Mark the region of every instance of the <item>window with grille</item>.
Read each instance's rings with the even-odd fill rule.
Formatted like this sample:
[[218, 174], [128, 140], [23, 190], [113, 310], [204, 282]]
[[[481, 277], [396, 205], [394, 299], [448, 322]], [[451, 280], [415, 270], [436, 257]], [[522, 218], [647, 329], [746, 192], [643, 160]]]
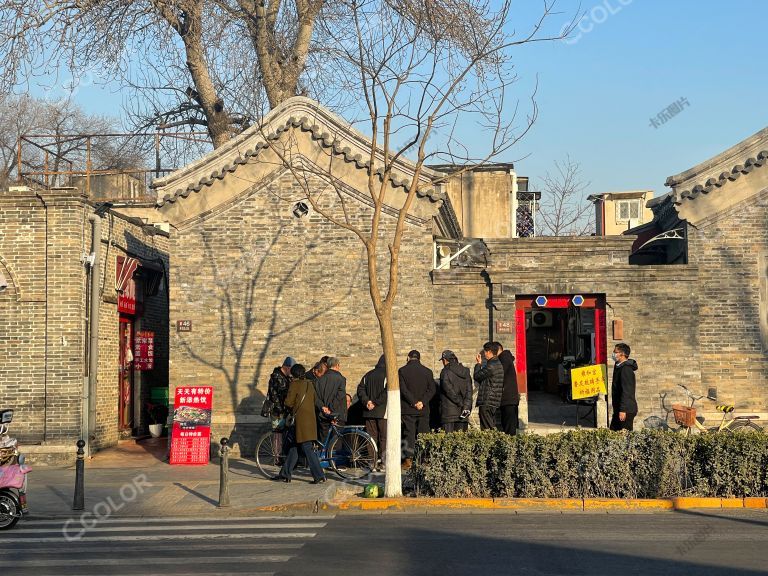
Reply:
[[626, 222], [630, 220], [639, 220], [641, 216], [641, 199], [634, 199], [632, 200], [620, 200], [616, 202], [616, 218], [617, 222]]

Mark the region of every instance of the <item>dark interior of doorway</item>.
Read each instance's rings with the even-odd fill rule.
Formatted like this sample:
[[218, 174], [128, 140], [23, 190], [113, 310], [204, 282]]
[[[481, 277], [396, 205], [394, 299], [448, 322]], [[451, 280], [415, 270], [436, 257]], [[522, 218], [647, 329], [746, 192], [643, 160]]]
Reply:
[[571, 368], [595, 363], [595, 346], [596, 326], [594, 309], [571, 306], [567, 308], [547, 309], [533, 309], [526, 312], [526, 344], [528, 367], [528, 401], [529, 421], [533, 424], [546, 424], [566, 426], [576, 426], [578, 409], [578, 425], [588, 427], [593, 425], [594, 415], [591, 402], [577, 404], [572, 401], [569, 394], [570, 387], [569, 372]]

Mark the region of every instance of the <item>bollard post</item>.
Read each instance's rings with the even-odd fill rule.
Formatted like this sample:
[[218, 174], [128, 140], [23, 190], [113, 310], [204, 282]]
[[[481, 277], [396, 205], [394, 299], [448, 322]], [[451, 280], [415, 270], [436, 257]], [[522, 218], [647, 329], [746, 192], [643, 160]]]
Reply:
[[74, 498], [73, 505], [73, 510], [84, 510], [84, 453], [85, 442], [81, 439], [76, 442], [77, 448], [76, 472]]
[[221, 439], [220, 444], [221, 446], [219, 451], [220, 461], [220, 483], [218, 507], [221, 508], [230, 506], [230, 501], [228, 481], [228, 454], [230, 450], [229, 441], [226, 437]]

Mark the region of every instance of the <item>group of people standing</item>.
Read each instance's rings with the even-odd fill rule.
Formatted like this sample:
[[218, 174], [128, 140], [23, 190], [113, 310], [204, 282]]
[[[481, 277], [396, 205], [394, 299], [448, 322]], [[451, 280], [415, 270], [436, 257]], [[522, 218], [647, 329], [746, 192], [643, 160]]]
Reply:
[[[447, 432], [466, 431], [476, 395], [481, 429], [496, 428], [497, 411], [501, 413], [501, 430], [513, 435], [517, 431], [519, 396], [513, 355], [497, 342], [486, 342], [476, 357], [473, 372], [461, 363], [455, 353], [450, 350], [443, 351], [440, 357], [443, 367], [437, 380], [432, 371], [421, 363], [421, 354], [417, 349], [408, 352], [406, 364], [399, 369], [402, 436], [402, 467], [408, 470], [412, 465], [417, 435], [439, 426]], [[308, 371], [289, 356], [271, 373], [263, 416], [269, 416], [277, 427], [289, 413], [296, 419], [293, 425], [284, 435], [283, 453], [287, 455], [280, 473], [275, 479], [289, 482], [300, 451], [306, 455], [315, 483], [325, 480], [312, 444], [317, 440], [326, 441], [332, 420], [342, 425], [359, 407], [366, 430], [376, 443], [380, 459], [377, 465], [380, 470], [385, 466], [381, 460], [386, 451], [387, 437], [387, 383], [385, 358], [382, 354], [374, 368], [362, 377], [356, 391], [358, 404], [351, 405], [353, 400], [346, 392], [346, 382], [338, 358], [324, 356]]]
[[341, 372], [341, 364], [338, 358], [325, 356], [309, 370], [289, 356], [271, 374], [262, 415], [271, 419], [275, 428], [284, 428], [281, 445], [274, 448], [285, 456], [280, 473], [273, 480], [290, 482], [301, 450], [307, 461], [315, 484], [325, 482], [325, 477], [313, 444], [319, 439], [325, 441], [333, 420], [343, 423], [346, 419], [346, 379]]
[[513, 355], [498, 342], [487, 342], [476, 356], [473, 372], [461, 363], [454, 351], [444, 350], [440, 357], [443, 367], [437, 380], [430, 369], [422, 365], [419, 351], [413, 350], [408, 353], [407, 364], [399, 369], [403, 447], [402, 465], [405, 470], [412, 466], [417, 434], [429, 431], [431, 418], [430, 406], [434, 397], [440, 398], [435, 405], [439, 410], [440, 427], [446, 432], [467, 431], [473, 404], [478, 408], [481, 429], [497, 428], [497, 413], [501, 418], [501, 430], [512, 435], [516, 434], [518, 423], [518, 409], [520, 400]]

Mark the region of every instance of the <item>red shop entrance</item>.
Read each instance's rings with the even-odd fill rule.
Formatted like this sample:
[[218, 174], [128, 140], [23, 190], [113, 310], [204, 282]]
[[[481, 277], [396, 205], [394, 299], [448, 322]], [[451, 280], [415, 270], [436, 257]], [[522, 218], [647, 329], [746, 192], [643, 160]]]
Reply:
[[578, 408], [569, 398], [569, 370], [574, 367], [595, 364], [606, 364], [606, 334], [605, 295], [554, 294], [544, 295], [518, 296], [516, 300], [515, 320], [516, 328], [516, 363], [520, 391], [528, 394], [528, 421], [534, 425], [572, 426], [577, 424], [577, 410], [587, 421], [578, 420], [580, 425], [590, 425], [595, 415], [586, 407]]

